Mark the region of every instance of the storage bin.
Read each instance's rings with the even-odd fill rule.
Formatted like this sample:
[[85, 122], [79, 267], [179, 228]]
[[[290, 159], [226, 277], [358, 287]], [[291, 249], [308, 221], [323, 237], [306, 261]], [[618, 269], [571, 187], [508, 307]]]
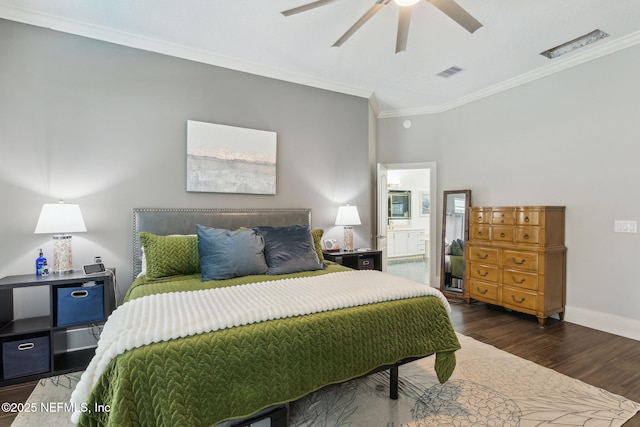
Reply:
[[57, 299], [56, 326], [67, 326], [71, 325], [95, 322], [104, 320], [104, 293], [102, 284], [96, 284], [96, 285], [84, 287], [60, 287], [56, 289], [57, 295]]
[[374, 258], [372, 257], [360, 257], [358, 260], [358, 269], [361, 270], [373, 270], [374, 268]]
[[42, 373], [50, 371], [50, 353], [49, 336], [47, 335], [3, 342], [2, 347], [3, 375], [3, 380]]

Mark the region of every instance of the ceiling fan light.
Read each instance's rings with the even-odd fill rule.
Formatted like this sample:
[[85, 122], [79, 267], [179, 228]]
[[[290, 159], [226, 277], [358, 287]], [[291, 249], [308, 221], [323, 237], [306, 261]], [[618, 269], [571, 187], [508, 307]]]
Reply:
[[415, 4], [421, 0], [394, 0], [397, 5], [404, 7], [411, 6]]

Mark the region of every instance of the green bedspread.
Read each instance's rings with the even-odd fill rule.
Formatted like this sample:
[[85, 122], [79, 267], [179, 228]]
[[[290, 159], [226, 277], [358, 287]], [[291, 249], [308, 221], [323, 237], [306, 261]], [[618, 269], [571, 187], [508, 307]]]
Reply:
[[[163, 425], [198, 426], [213, 425], [227, 419], [246, 417], [266, 407], [295, 400], [329, 384], [342, 382], [363, 375], [380, 366], [392, 364], [404, 358], [436, 354], [435, 366], [440, 382], [447, 381], [455, 366], [455, 352], [460, 346], [442, 302], [437, 297], [418, 297], [259, 323], [149, 345], [125, 352], [110, 362], [90, 396], [88, 408], [98, 405], [109, 405], [109, 412], [84, 412], [78, 425], [137, 425], [154, 426]], [[147, 284], [139, 278], [126, 295], [127, 300], [159, 292], [233, 285], [228, 281], [202, 283], [196, 274]], [[333, 264], [326, 272], [338, 271], [344, 268]], [[262, 279], [272, 280], [270, 276], [258, 276]]]
[[458, 256], [450, 255], [451, 273], [452, 277], [457, 278], [464, 278], [464, 256]]

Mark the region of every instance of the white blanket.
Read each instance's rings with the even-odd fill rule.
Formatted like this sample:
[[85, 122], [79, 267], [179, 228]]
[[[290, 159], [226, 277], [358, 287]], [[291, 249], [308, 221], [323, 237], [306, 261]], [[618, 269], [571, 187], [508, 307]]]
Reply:
[[[248, 324], [394, 300], [424, 296], [438, 296], [449, 313], [451, 308], [439, 290], [420, 283], [372, 270], [355, 270], [310, 277], [293, 278], [221, 288], [184, 292], [157, 294], [129, 301], [115, 310], [104, 327], [94, 356], [70, 398], [75, 408], [80, 408], [86, 402], [93, 387], [106, 367], [112, 359], [128, 350], [154, 343]], [[71, 416], [74, 422], [78, 421], [81, 412], [77, 411]]]

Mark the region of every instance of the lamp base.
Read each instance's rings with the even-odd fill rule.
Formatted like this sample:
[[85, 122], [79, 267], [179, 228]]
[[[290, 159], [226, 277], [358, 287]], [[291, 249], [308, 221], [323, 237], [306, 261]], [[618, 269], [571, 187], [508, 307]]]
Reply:
[[344, 226], [344, 249], [347, 251], [352, 251], [354, 250], [353, 243], [353, 227], [351, 226]]
[[53, 235], [53, 274], [65, 273], [73, 271], [72, 254], [72, 243], [70, 235]]

